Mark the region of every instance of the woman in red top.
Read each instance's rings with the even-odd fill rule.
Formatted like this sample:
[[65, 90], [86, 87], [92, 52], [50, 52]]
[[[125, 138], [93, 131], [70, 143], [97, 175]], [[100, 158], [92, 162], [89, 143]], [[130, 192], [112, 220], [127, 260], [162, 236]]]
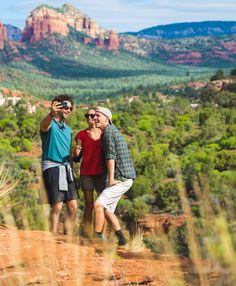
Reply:
[[78, 132], [75, 138], [76, 140], [75, 155], [79, 156], [82, 150], [82, 161], [80, 167], [80, 182], [81, 188], [84, 194], [85, 203], [84, 220], [84, 233], [89, 236], [91, 235], [92, 215], [94, 205], [94, 201], [93, 192], [95, 188], [98, 196], [105, 188], [105, 184], [106, 178], [104, 175], [102, 165], [101, 142], [101, 129], [96, 128], [94, 120], [95, 114], [95, 109], [89, 109], [85, 116], [88, 124], [88, 128], [84, 130]]

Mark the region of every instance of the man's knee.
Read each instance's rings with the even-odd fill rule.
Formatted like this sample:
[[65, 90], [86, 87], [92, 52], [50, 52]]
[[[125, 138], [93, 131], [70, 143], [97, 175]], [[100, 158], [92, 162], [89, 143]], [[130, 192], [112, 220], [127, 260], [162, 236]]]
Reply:
[[100, 203], [96, 202], [94, 204], [95, 213], [97, 211], [98, 212], [99, 211], [103, 211], [104, 209], [104, 208]]
[[74, 199], [73, 201], [69, 201], [67, 204], [67, 209], [69, 214], [75, 214], [77, 209], [77, 203]]
[[54, 214], [59, 214], [60, 213], [62, 209], [63, 203], [58, 203], [51, 206], [51, 212]]

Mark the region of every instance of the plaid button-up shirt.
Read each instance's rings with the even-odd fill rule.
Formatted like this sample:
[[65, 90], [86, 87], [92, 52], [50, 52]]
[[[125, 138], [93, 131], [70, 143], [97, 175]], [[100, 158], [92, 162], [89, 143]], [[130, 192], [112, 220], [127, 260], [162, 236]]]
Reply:
[[104, 132], [101, 138], [102, 147], [104, 155], [106, 160], [112, 159], [115, 160], [115, 171], [114, 178], [117, 179], [133, 179], [137, 176], [135, 171], [133, 162], [127, 145], [123, 137], [116, 127], [110, 124], [105, 127]]

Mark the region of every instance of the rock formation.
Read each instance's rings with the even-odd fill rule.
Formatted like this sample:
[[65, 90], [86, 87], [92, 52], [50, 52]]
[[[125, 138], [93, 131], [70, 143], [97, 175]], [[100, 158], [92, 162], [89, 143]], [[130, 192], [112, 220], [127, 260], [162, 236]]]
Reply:
[[65, 4], [60, 9], [56, 9], [45, 5], [40, 6], [33, 11], [26, 21], [26, 25], [23, 32], [22, 37], [22, 41], [28, 41], [31, 43], [37, 42], [44, 38], [46, 38], [53, 33], [57, 33], [63, 36], [68, 36], [70, 29], [70, 27], [76, 30], [85, 34], [84, 43], [90, 43], [95, 40], [96, 46], [100, 47], [104, 47], [104, 43], [102, 43], [102, 39], [104, 39], [104, 37], [108, 37], [107, 44], [107, 48], [111, 50], [118, 50], [119, 46], [119, 42], [118, 35], [114, 31], [108, 32], [101, 28], [95, 21], [91, 19], [80, 11], [72, 6]]
[[25, 28], [24, 29], [22, 37], [22, 41], [28, 41], [31, 43], [33, 43], [45, 38], [49, 35], [54, 33], [58, 33], [64, 36], [65, 36], [69, 33], [69, 29], [67, 24], [65, 20], [65, 16], [64, 15], [46, 7], [42, 7], [39, 9], [37, 9], [31, 13], [30, 17], [27, 19]]
[[104, 38], [100, 37], [99, 36], [96, 40], [96, 47], [99, 48], [104, 48], [105, 47]]
[[7, 38], [6, 33], [6, 29], [2, 23], [1, 21], [0, 23], [0, 50], [3, 50], [4, 49], [4, 45]]
[[118, 50], [119, 48], [119, 40], [118, 36], [114, 31], [110, 31], [109, 33], [108, 44], [108, 49], [111, 50]]

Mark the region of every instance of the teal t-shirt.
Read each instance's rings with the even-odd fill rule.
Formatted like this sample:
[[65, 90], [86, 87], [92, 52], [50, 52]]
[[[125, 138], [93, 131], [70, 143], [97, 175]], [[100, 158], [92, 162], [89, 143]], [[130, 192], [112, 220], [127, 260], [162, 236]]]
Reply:
[[70, 151], [72, 140], [72, 130], [69, 126], [64, 123], [63, 124], [59, 123], [54, 119], [53, 118], [50, 128], [47, 132], [44, 132], [40, 131], [40, 133], [42, 144], [42, 152], [43, 150], [42, 159], [43, 161], [48, 160], [54, 161], [57, 162], [68, 162], [70, 159]]

